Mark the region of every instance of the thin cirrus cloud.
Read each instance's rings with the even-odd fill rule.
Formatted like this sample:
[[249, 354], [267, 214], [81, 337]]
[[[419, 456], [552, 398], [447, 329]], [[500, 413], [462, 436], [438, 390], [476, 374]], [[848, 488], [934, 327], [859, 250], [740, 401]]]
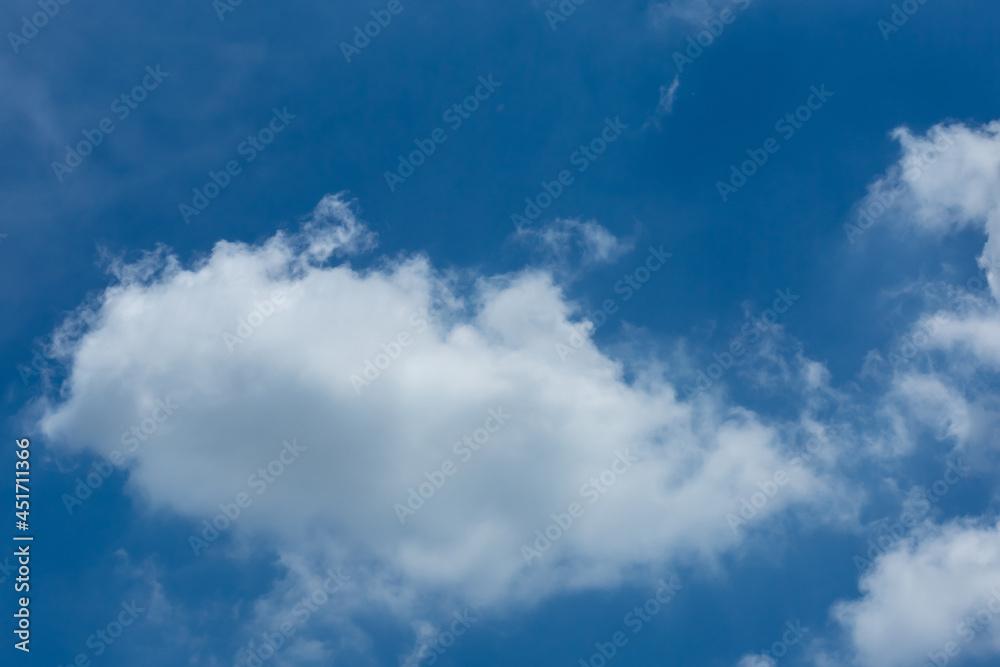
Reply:
[[674, 108], [677, 92], [680, 86], [680, 79], [678, 73], [669, 85], [661, 85], [659, 91], [659, 101], [655, 110], [648, 120], [646, 120], [643, 126], [644, 130], [652, 126], [662, 130], [660, 121], [663, 117], [672, 113]]

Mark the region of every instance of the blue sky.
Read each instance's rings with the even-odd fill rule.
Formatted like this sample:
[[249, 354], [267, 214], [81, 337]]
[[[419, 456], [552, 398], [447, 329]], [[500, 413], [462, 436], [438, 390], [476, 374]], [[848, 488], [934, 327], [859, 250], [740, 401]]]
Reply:
[[[292, 631], [262, 665], [689, 665], [729, 667], [994, 664], [1000, 652], [1000, 620], [988, 606], [1000, 583], [997, 495], [1000, 346], [1000, 64], [994, 3], [727, 0], [441, 3], [425, 0], [324, 5], [199, 2], [90, 5], [16, 0], [0, 10], [3, 143], [0, 231], [5, 470], [14, 471], [16, 439], [32, 440], [31, 654], [3, 646], [5, 664], [241, 665], [287, 622]], [[141, 608], [113, 645], [90, 638], [122, 615]], [[18, 604], [10, 575], [0, 570], [5, 611]], [[204, 522], [240, 511], [213, 540]]]

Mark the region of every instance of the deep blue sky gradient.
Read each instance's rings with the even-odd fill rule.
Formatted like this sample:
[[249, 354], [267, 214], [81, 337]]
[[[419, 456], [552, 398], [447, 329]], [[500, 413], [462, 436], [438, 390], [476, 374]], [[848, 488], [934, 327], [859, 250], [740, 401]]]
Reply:
[[[292, 230], [325, 193], [347, 191], [380, 239], [379, 253], [353, 260], [362, 266], [383, 254], [425, 252], [436, 265], [504, 272], [523, 267], [529, 255], [511, 239], [511, 215], [569, 164], [569, 154], [598, 134], [606, 117], [620, 117], [630, 128], [548, 209], [540, 223], [560, 216], [595, 220], [620, 236], [637, 235], [634, 252], [567, 285], [569, 295], [589, 308], [614, 295], [613, 284], [642, 261], [649, 245], [662, 246], [675, 257], [596, 336], [603, 346], [623, 342], [635, 325], [666, 353], [682, 338], [702, 367], [785, 287], [802, 296], [781, 322], [811, 358], [828, 363], [835, 384], [865, 394], [859, 373], [866, 351], [888, 346], [910, 319], [880, 294], [917, 277], [936, 278], [944, 261], [955, 264], [954, 283], [973, 275], [982, 234], [967, 232], [939, 243], [877, 227], [853, 247], [842, 230], [871, 181], [895, 162], [900, 150], [888, 133], [901, 124], [920, 131], [949, 118], [977, 124], [996, 118], [1000, 92], [999, 5], [988, 0], [932, 1], [886, 42], [875, 23], [891, 11], [889, 2], [757, 0], [681, 75], [673, 112], [643, 130], [677, 71], [670, 55], [701, 29], [685, 23], [652, 29], [645, 0], [610, 3], [589, 0], [553, 32], [539, 3], [404, 1], [404, 11], [349, 64], [338, 47], [380, 2], [264, 4], [247, 0], [220, 22], [208, 0], [167, 3], [70, 3], [17, 54], [0, 44], [0, 151], [0, 285], [0, 359], [5, 439], [24, 437], [25, 408], [44, 388], [39, 378], [18, 373], [67, 313], [107, 284], [98, 248], [133, 259], [162, 242], [189, 262], [207, 254], [217, 240], [257, 242], [280, 228]], [[165, 577], [167, 593], [193, 609], [214, 603], [219, 617], [184, 619], [187, 630], [212, 637], [218, 665], [245, 641], [229, 607], [264, 593], [280, 571], [270, 550], [238, 566], [209, 554], [193, 563], [183, 547], [191, 526], [171, 516], [146, 523], [123, 492], [120, 472], [71, 517], [57, 501], [91, 460], [57, 461], [35, 445], [34, 651], [28, 663], [3, 643], [4, 664], [67, 665], [95, 629], [140, 589], [115, 552], [127, 550], [134, 565], [148, 559]], [[829, 631], [828, 606], [857, 593], [857, 574], [851, 560], [867, 537], [823, 533], [791, 523], [774, 553], [749, 550], [726, 558], [717, 578], [680, 566], [684, 590], [616, 659], [620, 665], [726, 666], [778, 639], [786, 621], [800, 619], [816, 633]], [[631, 589], [562, 597], [526, 613], [486, 617], [439, 663], [446, 665], [576, 665], [621, 626], [623, 614], [653, 591]], [[823, 83], [835, 96], [728, 202], [721, 201], [715, 184], [774, 132], [774, 123]], [[171, 75], [74, 172], [58, 183], [50, 164], [109, 112], [111, 101], [141, 81], [145, 67], [159, 65]], [[236, 155], [236, 146], [268, 121], [275, 106], [298, 116], [201, 214], [185, 225], [177, 207]], [[382, 174], [443, 122], [441, 112], [474, 91], [478, 77], [491, 75], [503, 85], [393, 194]], [[179, 642], [156, 625], [138, 624], [97, 665], [186, 665]], [[360, 622], [371, 633], [374, 664], [392, 665], [409, 640], [406, 630], [373, 617]], [[947, 517], [980, 510], [989, 499], [974, 481], [946, 500]], [[781, 414], [783, 398], [743, 389], [734, 372], [728, 390], [739, 403]], [[0, 9], [0, 28], [13, 30], [36, 3], [13, 0]], [[944, 462], [933, 458], [914, 470], [914, 485], [934, 480]], [[50, 380], [63, 376], [52, 360]], [[797, 665], [794, 649], [781, 663]]]

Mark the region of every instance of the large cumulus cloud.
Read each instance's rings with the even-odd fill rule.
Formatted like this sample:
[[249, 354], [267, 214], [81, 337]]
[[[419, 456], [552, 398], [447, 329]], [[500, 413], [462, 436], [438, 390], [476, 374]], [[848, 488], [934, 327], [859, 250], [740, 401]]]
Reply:
[[[623, 365], [594, 346], [550, 271], [535, 268], [499, 276], [479, 276], [464, 286], [419, 255], [380, 260], [361, 271], [341, 259], [372, 246], [374, 239], [341, 197], [327, 197], [298, 234], [278, 234], [260, 245], [219, 242], [209, 256], [188, 267], [164, 250], [115, 269], [123, 279], [55, 337], [70, 370], [61, 397], [48, 405], [39, 425], [54, 447], [108, 454], [167, 397], [180, 407], [129, 460], [129, 492], [151, 509], [165, 509], [189, 518], [193, 532], [242, 492], [254, 500], [228, 530], [234, 555], [262, 540], [290, 563], [304, 552], [367, 574], [358, 591], [403, 606], [439, 594], [482, 606], [528, 603], [565, 590], [610, 586], [685, 558], [712, 558], [740, 540], [724, 518], [786, 462], [794, 445], [820, 430], [818, 424], [774, 424], [704, 397], [693, 403], [679, 402], [672, 385], [655, 372], [641, 372], [627, 383]], [[808, 467], [792, 478], [754, 519], [762, 523], [787, 507], [831, 494], [828, 484]], [[536, 558], [526, 558], [523, 546], [547, 545], [536, 536], [574, 503], [582, 505], [582, 516]], [[249, 477], [279, 455], [285, 441], [306, 448], [257, 496]], [[413, 514], [399, 509], [420, 504], [411, 491], [440, 484]], [[573, 338], [578, 348], [564, 363], [555, 346]]]

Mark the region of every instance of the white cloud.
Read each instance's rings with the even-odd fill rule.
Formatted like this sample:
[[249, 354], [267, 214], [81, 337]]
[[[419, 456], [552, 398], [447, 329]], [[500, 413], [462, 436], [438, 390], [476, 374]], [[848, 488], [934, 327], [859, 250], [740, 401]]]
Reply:
[[643, 129], [653, 126], [661, 130], [660, 121], [661, 118], [672, 113], [677, 91], [680, 87], [679, 74], [674, 77], [670, 85], [660, 85], [659, 98], [657, 107], [651, 117], [644, 122]]
[[[611, 586], [683, 558], [710, 559], [738, 543], [724, 516], [785, 464], [798, 429], [794, 424], [768, 425], [749, 411], [722, 407], [705, 398], [691, 404], [678, 402], [672, 386], [651, 373], [633, 386], [623, 380], [623, 367], [586, 340], [566, 364], [555, 350], [580, 324], [549, 273], [535, 270], [479, 278], [472, 288], [461, 290], [420, 256], [381, 261], [366, 271], [326, 263], [333, 254], [368, 247], [374, 242], [341, 198], [325, 199], [299, 235], [278, 234], [259, 245], [219, 242], [208, 257], [188, 268], [166, 252], [152, 253], [135, 265], [117, 267], [124, 280], [68, 325], [56, 346], [71, 368], [61, 399], [48, 406], [39, 426], [51, 444], [66, 451], [123, 449], [123, 432], [149, 416], [157, 399], [167, 396], [182, 406], [131, 459], [128, 490], [142, 505], [180, 513], [196, 528], [243, 492], [254, 500], [228, 530], [238, 551], [271, 544], [286, 564], [305, 559], [355, 572], [356, 597], [413, 618], [417, 600], [444, 599], [480, 606], [529, 603], [568, 590]], [[806, 469], [754, 519], [761, 524], [795, 504], [831, 497], [829, 483]], [[576, 501], [586, 510], [546, 553], [528, 565], [520, 549]], [[449, 459], [458, 469], [402, 526], [394, 508]], [[307, 448], [257, 496], [247, 479], [279, 455], [284, 440]], [[613, 466], [617, 453], [626, 451], [637, 461], [591, 505], [580, 488]], [[484, 425], [491, 409], [510, 415], [479, 451], [466, 456], [458, 442]], [[585, 236], [595, 257], [606, 257], [618, 246], [598, 231]], [[262, 610], [281, 608], [277, 584], [275, 599]]]
[[873, 352], [865, 366], [869, 371], [887, 367], [892, 387], [884, 398], [882, 412], [894, 433], [884, 451], [898, 453], [911, 450], [916, 432], [929, 428], [940, 438], [952, 439], [959, 447], [972, 443], [993, 447], [992, 431], [1000, 418], [995, 393], [975, 376], [1000, 369], [1000, 282], [1000, 122], [992, 122], [976, 129], [960, 124], [936, 125], [921, 137], [902, 127], [892, 134], [901, 143], [902, 155], [897, 164], [873, 184], [862, 208], [878, 220], [885, 212], [879, 202], [886, 203], [898, 228], [924, 234], [946, 235], [968, 227], [983, 229], [987, 240], [978, 261], [981, 272], [958, 285], [921, 283], [916, 291], [924, 297], [925, 310], [885, 354]]
[[[908, 422], [927, 429], [940, 439], [951, 438], [960, 443], [966, 442], [971, 432], [971, 407], [959, 391], [951, 385], [948, 377], [924, 373], [906, 373], [896, 377], [887, 400], [903, 411]], [[900, 444], [908, 449], [914, 442], [914, 437], [907, 437]]]
[[[981, 229], [987, 237], [980, 260], [981, 274], [958, 286], [924, 283], [914, 292], [925, 297], [924, 311], [885, 354], [872, 351], [866, 361], [866, 376], [878, 377], [877, 368], [888, 368], [889, 389], [877, 403], [881, 436], [871, 436], [870, 450], [889, 456], [912, 453], [921, 434], [928, 432], [977, 458], [975, 469], [994, 465], [985, 452], [994, 447], [1000, 413], [993, 379], [1000, 362], [1000, 311], [996, 257], [1000, 256], [1000, 121], [975, 129], [959, 124], [935, 126], [923, 137], [901, 128], [894, 133], [904, 153], [887, 175], [874, 183], [863, 207], [874, 220], [889, 212], [898, 229], [939, 236], [970, 227]], [[836, 605], [832, 611], [849, 638], [847, 651], [855, 664], [885, 667], [931, 663], [945, 664], [970, 654], [1000, 656], [1000, 525], [984, 518], [954, 520], [942, 526], [922, 525], [880, 557], [858, 583], [863, 597]]]
[[747, 654], [741, 658], [737, 664], [737, 667], [775, 667], [777, 661], [772, 657], [762, 654]]
[[[881, 197], [888, 201], [895, 201], [897, 192], [902, 223], [928, 232], [947, 233], [969, 226], [982, 228], [988, 237], [979, 265], [988, 269], [987, 260], [1000, 259], [1000, 121], [994, 121], [978, 128], [958, 124], [933, 126], [924, 136], [917, 136], [904, 127], [894, 130], [893, 137], [901, 143], [903, 154], [895, 170], [874, 184], [867, 201], [874, 201]], [[988, 267], [989, 281], [994, 299], [1000, 299], [1000, 284], [996, 267]]]
[[[900, 541], [891, 551], [877, 558], [871, 571], [862, 578], [859, 587], [863, 595], [860, 599], [837, 604], [833, 615], [849, 634], [858, 664], [882, 667], [923, 664], [931, 653], [947, 652], [949, 643], [954, 643], [961, 654], [978, 653], [1000, 654], [1000, 526], [981, 526], [966, 522], [953, 522], [941, 527], [927, 527], [916, 536]], [[976, 614], [985, 609], [986, 613], [976, 623]]]
[[607, 229], [595, 221], [583, 221], [572, 219], [560, 218], [539, 227], [521, 226], [515, 233], [514, 240], [526, 245], [543, 257], [546, 262], [564, 269], [568, 266], [571, 256], [578, 256], [580, 263], [584, 266], [613, 263], [631, 250], [634, 244], [633, 239], [619, 239]]
[[953, 313], [939, 314], [939, 328], [929, 345], [935, 348], [960, 348], [967, 351], [980, 361], [989, 364], [995, 369], [1000, 369], [1000, 315], [994, 307], [991, 313], [964, 315]]
[[672, 113], [676, 94], [680, 84], [679, 79], [679, 75], [675, 75], [675, 78], [669, 86], [664, 85], [660, 87], [660, 100], [656, 111], [658, 115], [663, 115]]

